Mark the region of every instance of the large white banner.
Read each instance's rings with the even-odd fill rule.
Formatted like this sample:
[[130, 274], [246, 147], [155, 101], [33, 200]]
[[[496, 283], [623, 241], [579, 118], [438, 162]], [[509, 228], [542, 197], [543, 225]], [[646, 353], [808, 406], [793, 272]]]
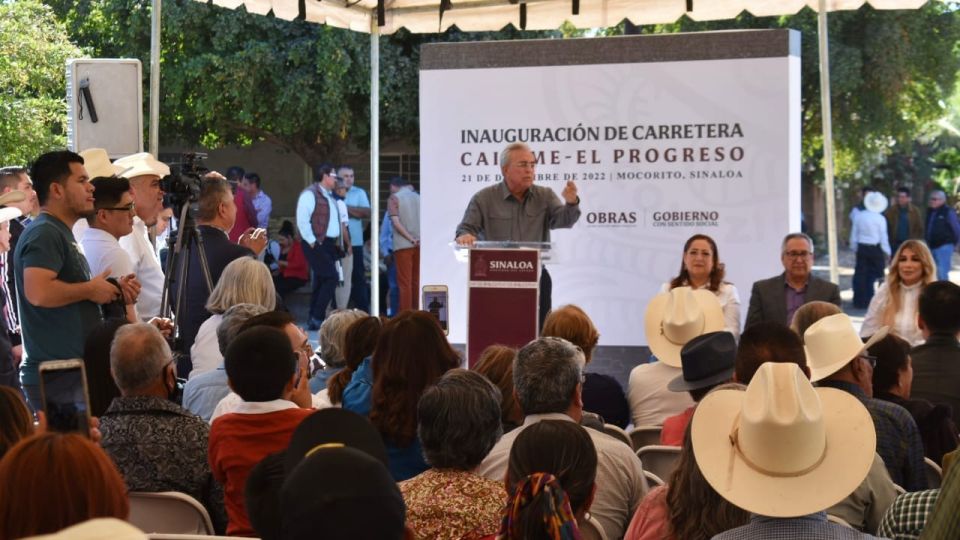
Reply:
[[647, 302], [680, 270], [683, 243], [695, 232], [715, 238], [728, 280], [739, 289], [742, 320], [746, 316], [752, 282], [783, 272], [778, 252], [783, 235], [800, 229], [800, 110], [799, 57], [782, 57], [596, 65], [422, 70], [420, 79], [422, 227], [421, 284], [446, 284], [450, 290], [450, 340], [463, 343], [466, 335], [466, 265], [457, 261], [449, 245], [469, 200], [477, 190], [502, 180], [496, 154], [510, 141], [525, 140], [538, 158], [537, 182], [561, 193], [565, 179], [573, 179], [580, 190], [582, 216], [572, 230], [553, 230], [554, 260], [546, 266], [553, 277], [553, 306], [574, 303], [585, 309], [601, 331], [600, 345], [631, 346], [646, 345], [642, 322]]

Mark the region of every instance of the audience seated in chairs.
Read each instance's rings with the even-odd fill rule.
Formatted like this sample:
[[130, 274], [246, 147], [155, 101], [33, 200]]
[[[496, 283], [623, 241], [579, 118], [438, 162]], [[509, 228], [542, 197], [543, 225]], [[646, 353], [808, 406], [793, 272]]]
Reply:
[[[688, 423], [682, 438], [682, 447], [677, 466], [671, 477], [665, 478], [667, 485], [653, 488], [642, 501], [631, 521], [623, 540], [708, 540], [721, 532], [746, 524], [749, 520], [749, 513], [726, 501], [717, 492], [704, 478], [695, 461]], [[736, 384], [726, 384], [718, 388], [744, 387]]]
[[328, 408], [311, 413], [294, 431], [288, 447], [282, 451], [271, 454], [265, 458], [252, 469], [247, 482], [245, 492], [246, 507], [253, 527], [262, 540], [280, 540], [284, 538], [281, 522], [280, 490], [290, 472], [309, 455], [323, 447], [341, 446], [361, 451], [374, 458], [386, 467], [388, 463], [387, 451], [378, 432], [367, 419], [349, 411], [337, 408]]
[[[581, 378], [584, 360], [582, 350], [565, 340], [553, 337], [542, 337], [521, 348], [514, 363], [514, 381], [517, 397], [526, 416], [522, 426], [504, 435], [493, 448], [476, 471], [492, 480], [500, 480], [506, 475], [511, 448], [519, 435], [540, 421], [559, 420], [574, 423], [582, 417]], [[629, 446], [601, 432], [586, 428], [598, 455], [597, 490], [591, 513], [600, 522], [608, 539], [621, 537], [631, 516], [648, 488], [640, 461]]]
[[168, 343], [155, 327], [146, 323], [122, 326], [117, 332], [110, 352], [110, 369], [122, 395], [115, 398], [100, 420], [103, 447], [118, 467], [129, 491], [150, 492], [176, 491], [190, 495], [205, 506], [218, 531], [223, 531], [225, 524], [222, 488], [213, 480], [207, 458], [209, 427], [204, 421], [169, 400], [176, 386], [176, 368]]
[[[286, 448], [297, 425], [313, 411], [301, 408], [290, 399], [298, 382], [298, 360], [287, 336], [283, 331], [267, 327], [255, 327], [240, 333], [227, 349], [225, 365], [230, 387], [244, 400], [235, 411], [214, 420], [210, 433], [208, 457], [214, 478], [224, 486], [226, 508], [228, 516], [227, 535], [252, 536], [254, 532], [249, 522], [244, 503], [244, 488], [251, 469], [266, 456]], [[305, 376], [300, 384], [306, 388]]]
[[515, 397], [513, 382], [513, 362], [517, 352], [514, 348], [501, 345], [492, 345], [482, 351], [472, 370], [484, 376], [499, 388], [501, 395], [501, 422], [504, 434], [518, 427], [523, 421], [523, 414]]
[[365, 538], [414, 540], [414, 535], [405, 525], [405, 506], [400, 492], [391, 475], [383, 463], [363, 451], [342, 445], [332, 444], [318, 447], [291, 471], [280, 492], [282, 529], [284, 540], [353, 540]]
[[368, 316], [356, 321], [347, 328], [344, 338], [344, 349], [345, 367], [329, 379], [327, 385], [327, 400], [334, 406], [342, 406], [364, 416], [369, 414], [373, 381], [371, 367], [372, 355], [386, 319], [373, 316]]
[[426, 460], [431, 469], [399, 484], [407, 507], [407, 524], [419, 537], [440, 540], [456, 540], [486, 536], [497, 532], [506, 495], [502, 482], [480, 476], [472, 472], [480, 463], [501, 435], [500, 412], [500, 394], [496, 387], [480, 374], [462, 369], [454, 369], [446, 373], [436, 384], [425, 391], [418, 404], [418, 433]]
[[[733, 333], [724, 331], [705, 334], [692, 339], [681, 349], [682, 373], [668, 383], [667, 388], [673, 392], [687, 392], [695, 403], [699, 402], [710, 390], [719, 385], [730, 381], [733, 374], [737, 346]], [[694, 412], [696, 405], [681, 413], [666, 419], [661, 432], [661, 445], [682, 446], [687, 425]]]
[[[809, 379], [810, 371], [800, 336], [785, 326], [772, 322], [760, 322], [747, 329], [743, 334], [738, 348], [734, 378], [740, 384], [749, 384], [763, 363], [794, 363]], [[872, 465], [864, 481], [845, 498], [828, 509], [829, 514], [842, 519], [857, 529], [872, 533], [876, 531], [884, 514], [897, 496], [896, 488], [881, 457], [875, 453]], [[806, 305], [797, 310], [799, 315]], [[808, 319], [810, 325], [817, 321]]]
[[893, 403], [871, 398], [873, 393], [872, 378], [875, 360], [866, 354], [867, 349], [886, 335], [886, 328], [882, 329], [864, 344], [858, 336], [851, 320], [846, 314], [837, 314], [821, 319], [809, 327], [804, 336], [805, 348], [811, 373], [810, 380], [822, 387], [829, 387], [843, 390], [857, 397], [868, 409], [874, 421], [877, 437], [876, 452], [881, 456], [893, 481], [908, 491], [919, 491], [927, 488], [923, 457], [923, 446], [917, 424], [906, 409]]
[[700, 289], [694, 290], [689, 287], [676, 287], [653, 298], [647, 306], [645, 317], [645, 331], [652, 356], [651, 361], [637, 366], [629, 373], [628, 396], [633, 424], [637, 426], [662, 425], [667, 417], [681, 413], [695, 404], [687, 393], [669, 392], [666, 385], [681, 373], [680, 351], [687, 342], [699, 335], [724, 330], [725, 324], [723, 312], [717, 296], [709, 290]]
[[[384, 324], [372, 359], [373, 381], [369, 407], [369, 418], [383, 438], [390, 457], [390, 470], [397, 481], [406, 480], [428, 469], [417, 435], [417, 404], [424, 391], [438, 380], [445, 372], [458, 366], [460, 362], [458, 354], [449, 344], [435, 317], [427, 312], [405, 311]], [[365, 403], [356, 403], [347, 399], [349, 388], [344, 393], [343, 407], [363, 415]]]
[[[319, 398], [310, 394], [308, 381], [309, 365], [309, 358], [313, 351], [306, 334], [296, 324], [291, 314], [283, 311], [270, 311], [250, 318], [242, 324], [238, 330], [238, 334], [257, 327], [270, 327], [281, 331], [286, 335], [298, 361], [297, 370], [296, 384], [289, 400], [303, 408], [319, 408]], [[244, 401], [238, 393], [231, 391], [217, 405], [211, 418], [211, 423], [224, 414], [237, 411]]]
[[875, 537], [827, 521], [826, 509], [861, 484], [871, 468], [876, 440], [871, 415], [854, 395], [831, 388], [813, 388], [799, 367], [790, 363], [764, 363], [745, 390], [718, 390], [707, 396], [698, 407], [691, 424], [691, 439], [696, 463], [704, 478], [724, 499], [752, 514], [749, 524], [714, 535], [714, 540], [745, 540], [777, 538], [871, 539]]
[[933, 403], [923, 399], [911, 399], [911, 392], [913, 377], [912, 361], [909, 355], [910, 344], [896, 335], [890, 334], [870, 347], [867, 351], [877, 360], [872, 377], [873, 397], [894, 403], [906, 409], [913, 417], [919, 429], [924, 449], [924, 455], [938, 464], [942, 461], [943, 455], [956, 449], [958, 445], [958, 430], [951, 416], [951, 411], [948, 405]]
[[311, 393], [316, 394], [326, 389], [328, 380], [345, 367], [345, 354], [344, 350], [346, 329], [353, 323], [369, 315], [366, 312], [354, 309], [345, 309], [332, 312], [322, 323], [318, 334], [320, 362], [310, 366], [310, 387]]
[[[190, 378], [184, 386], [182, 403], [184, 407], [202, 418], [205, 422], [210, 423], [215, 410], [220, 401], [230, 393], [227, 377], [223, 362], [216, 369]], [[242, 326], [247, 320], [268, 311], [265, 307], [256, 304], [242, 303], [230, 307], [223, 315], [222, 320], [216, 329], [218, 346], [221, 355], [225, 354], [228, 346], [239, 333]]]
[[0, 529], [0, 539], [18, 539], [30, 536], [53, 533], [65, 528], [94, 518], [109, 517], [126, 520], [130, 511], [124, 481], [109, 457], [98, 445], [82, 435], [49, 432], [26, 438], [10, 449], [0, 462]]
[[[625, 429], [630, 422], [630, 410], [622, 386], [612, 376], [596, 373], [585, 373], [583, 389], [584, 410], [598, 414], [606, 422]], [[600, 335], [589, 316], [579, 307], [574, 305], [565, 305], [549, 313], [546, 318], [540, 335], [561, 337], [580, 347], [584, 354], [586, 365], [590, 364], [593, 351], [598, 343]]]
[[595, 498], [598, 476], [598, 456], [589, 430], [569, 421], [545, 420], [523, 429], [511, 447], [506, 476], [506, 485], [509, 496], [497, 539], [518, 540], [536, 539], [559, 540], [580, 537], [578, 522], [584, 520]]
[[248, 257], [241, 257], [227, 264], [209, 297], [204, 309], [212, 313], [200, 326], [190, 351], [192, 367], [189, 378], [214, 370], [222, 363], [223, 357], [219, 347], [217, 329], [222, 321], [224, 313], [232, 306], [243, 303], [252, 303], [263, 307], [270, 311], [276, 308], [276, 293], [267, 267], [258, 260]]

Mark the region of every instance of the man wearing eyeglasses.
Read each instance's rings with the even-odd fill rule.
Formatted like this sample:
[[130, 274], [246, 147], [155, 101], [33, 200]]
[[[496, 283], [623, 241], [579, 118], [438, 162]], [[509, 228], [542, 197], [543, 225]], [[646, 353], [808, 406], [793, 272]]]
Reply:
[[[526, 144], [518, 142], [507, 145], [500, 154], [499, 159], [504, 182], [481, 189], [471, 198], [462, 220], [456, 229], [456, 242], [463, 246], [473, 246], [477, 240], [528, 242], [550, 242], [550, 229], [571, 228], [581, 215], [577, 188], [573, 181], [567, 181], [559, 198], [552, 188], [534, 185], [536, 162], [534, 154]], [[551, 308], [552, 280], [545, 268], [541, 271], [540, 290], [540, 327]]]
[[814, 253], [813, 239], [803, 233], [791, 233], [784, 238], [781, 248], [781, 259], [784, 269], [783, 274], [753, 283], [749, 308], [745, 324], [745, 329], [756, 323], [768, 321], [789, 326], [797, 309], [803, 304], [813, 301], [826, 301], [841, 307], [841, 300], [838, 285], [811, 275]]
[[[91, 181], [96, 193], [93, 213], [85, 217], [90, 227], [83, 232], [80, 241], [92, 275], [98, 275], [109, 270], [109, 276], [115, 279], [133, 283], [138, 291], [140, 287], [129, 254], [120, 246], [119, 239], [132, 233], [135, 213], [135, 206], [128, 179], [112, 177], [98, 177]], [[130, 323], [138, 323], [136, 304], [126, 304], [126, 316]]]

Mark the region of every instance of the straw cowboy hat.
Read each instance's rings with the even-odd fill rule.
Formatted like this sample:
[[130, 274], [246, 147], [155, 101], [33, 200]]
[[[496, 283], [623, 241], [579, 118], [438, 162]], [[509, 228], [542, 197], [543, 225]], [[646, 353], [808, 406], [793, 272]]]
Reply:
[[733, 504], [750, 512], [769, 517], [798, 517], [823, 510], [844, 499], [862, 483], [873, 463], [876, 444], [876, 433], [870, 414], [855, 396], [838, 389], [813, 387], [797, 364], [768, 362], [762, 365], [746, 390], [720, 390], [709, 393], [698, 406], [692, 420], [691, 435], [695, 459], [705, 479], [720, 495]]
[[133, 178], [144, 175], [154, 175], [162, 178], [170, 174], [169, 166], [159, 161], [151, 154], [147, 152], [141, 152], [118, 159], [114, 164], [128, 168], [125, 172], [120, 175], [126, 178]]
[[648, 345], [657, 359], [672, 367], [681, 367], [680, 351], [684, 345], [692, 339], [703, 334], [723, 330], [725, 325], [721, 306], [714, 293], [708, 290], [695, 290], [688, 287], [677, 287], [667, 292], [661, 293], [654, 297], [647, 306], [645, 318], [645, 328]]
[[111, 162], [106, 150], [102, 148], [91, 148], [78, 153], [84, 160], [84, 167], [87, 173], [90, 178], [118, 176], [122, 175], [129, 168]]
[[888, 200], [881, 192], [869, 192], [864, 199], [864, 207], [871, 212], [879, 213], [883, 213], [886, 209], [888, 205]]
[[882, 339], [887, 335], [889, 327], [885, 326], [881, 328], [864, 344], [856, 331], [850, 318], [846, 314], [840, 313], [822, 318], [807, 328], [804, 334], [804, 347], [808, 366], [811, 372], [810, 381], [817, 382], [838, 371], [845, 366], [853, 359], [861, 354], [868, 348]]
[[734, 373], [737, 345], [732, 333], [724, 331], [707, 333], [691, 339], [681, 350], [682, 373], [669, 382], [667, 386], [668, 390], [675, 392], [681, 392], [705, 388], [729, 381]]

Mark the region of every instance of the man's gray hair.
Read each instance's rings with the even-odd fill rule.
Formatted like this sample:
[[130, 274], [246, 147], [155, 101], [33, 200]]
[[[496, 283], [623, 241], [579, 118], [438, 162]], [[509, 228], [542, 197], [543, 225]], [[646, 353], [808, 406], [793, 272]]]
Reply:
[[222, 319], [216, 330], [218, 349], [223, 357], [226, 353], [227, 348], [236, 336], [241, 326], [249, 319], [268, 311], [268, 309], [260, 305], [248, 303], [241, 303], [230, 307], [222, 316]]
[[797, 239], [801, 239], [805, 240], [808, 244], [810, 253], [813, 254], [814, 252], [814, 243], [811, 237], [805, 233], [799, 232], [795, 232], [786, 235], [783, 240], [781, 246], [781, 254], [785, 253], [787, 244], [790, 240]]
[[500, 390], [480, 373], [457, 368], [449, 371], [440, 378], [436, 384], [425, 391], [418, 402], [418, 433], [427, 463], [433, 468], [470, 471], [479, 465], [502, 435], [501, 412], [500, 404], [501, 396]]
[[933, 190], [930, 195], [929, 198], [933, 198], [946, 200], [946, 195], [944, 191], [940, 190]]
[[321, 353], [321, 359], [329, 366], [340, 366], [344, 364], [344, 339], [347, 328], [359, 319], [367, 317], [367, 313], [361, 310], [353, 309], [343, 309], [331, 312], [320, 326], [318, 337]]
[[529, 343], [518, 351], [513, 367], [513, 376], [514, 386], [521, 409], [525, 415], [566, 412], [569, 408], [577, 385], [581, 383], [582, 370], [585, 363], [585, 357], [582, 350], [568, 341], [558, 337], [542, 337]]
[[148, 323], [122, 325], [117, 331], [110, 348], [110, 368], [118, 388], [125, 394], [146, 389], [161, 377], [166, 366], [172, 359], [172, 353], [166, 340], [155, 326]]
[[499, 158], [499, 162], [501, 169], [506, 168], [510, 161], [511, 153], [517, 150], [522, 150], [532, 152], [529, 146], [523, 142], [515, 142], [507, 145], [501, 152]]

